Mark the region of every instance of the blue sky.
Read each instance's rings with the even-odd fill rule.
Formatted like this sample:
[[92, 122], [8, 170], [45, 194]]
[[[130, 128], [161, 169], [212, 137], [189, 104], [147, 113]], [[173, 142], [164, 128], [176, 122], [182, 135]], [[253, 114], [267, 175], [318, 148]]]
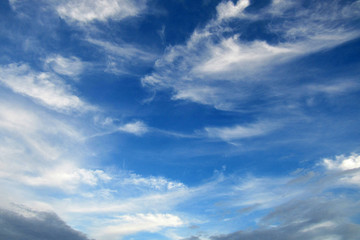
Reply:
[[55, 0], [6, 0], [0, 2], [0, 188], [0, 239], [78, 239], [115, 240], [158, 239], [163, 240], [302, 239], [355, 240], [360, 234], [360, 122], [360, 16], [360, 1], [356, 0], [265, 0], [220, 1], [216, 0]]

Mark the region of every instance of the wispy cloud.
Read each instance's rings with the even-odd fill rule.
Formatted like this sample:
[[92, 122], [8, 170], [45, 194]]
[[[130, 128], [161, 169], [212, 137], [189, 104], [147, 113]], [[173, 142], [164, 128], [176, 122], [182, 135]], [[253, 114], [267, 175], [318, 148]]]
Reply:
[[128, 123], [124, 125], [119, 127], [118, 130], [119, 131], [121, 131], [137, 135], [142, 135], [148, 132], [148, 128], [144, 123], [140, 121], [135, 121], [137, 122]]
[[[2, 61], [10, 64], [0, 66], [0, 190], [0, 239], [56, 239], [87, 240], [87, 236], [73, 229], [78, 229], [98, 239], [110, 240], [143, 237], [142, 233], [153, 233], [161, 238], [197, 240], [268, 239], [356, 239], [360, 234], [357, 218], [359, 214], [360, 156], [356, 153], [322, 159], [312, 166], [307, 155], [302, 162], [293, 162], [308, 150], [295, 145], [278, 152], [253, 152], [234, 157], [232, 152], [241, 149], [218, 142], [236, 143], [243, 142], [243, 148], [251, 149], [253, 144], [264, 145], [263, 137], [269, 142], [284, 141], [288, 142], [299, 135], [311, 146], [312, 129], [322, 128], [315, 133], [324, 139], [351, 121], [349, 128], [353, 132], [348, 141], [356, 142], [353, 116], [342, 117], [339, 110], [344, 104], [335, 109], [322, 105], [315, 109], [309, 102], [351, 99], [360, 86], [352, 74], [333, 76], [328, 61], [313, 63], [314, 58], [340, 53], [334, 48], [360, 36], [358, 28], [360, 1], [325, 1], [279, 0], [259, 2], [244, 0], [221, 0], [208, 22], [197, 15], [180, 31], [173, 27], [179, 24], [170, 14], [179, 9], [178, 1], [164, 4], [145, 0], [43, 0], [35, 2], [28, 0], [8, 0], [12, 8], [4, 17], [8, 22], [2, 26], [5, 37]], [[131, 98], [144, 96], [136, 83], [125, 87], [133, 90], [122, 95], [121, 100], [126, 99], [119, 107], [115, 89], [108, 89], [100, 79], [110, 76], [99, 71], [86, 82], [88, 66], [100, 66], [120, 80], [137, 81], [141, 78], [143, 85], [156, 92], [145, 106]], [[144, 17], [149, 5], [171, 7], [168, 14]], [[275, 157], [295, 151], [296, 158], [279, 167], [282, 161], [271, 162]], [[178, 37], [198, 20], [202, 21], [183, 44]], [[160, 58], [151, 47], [165, 42], [165, 31], [167, 43], [178, 42], [166, 48]], [[167, 95], [157, 91], [166, 89], [174, 101], [184, 100], [207, 105], [167, 103]], [[8, 206], [13, 203], [39, 207], [40, 211], [27, 209], [15, 210]], [[130, 162], [136, 171], [127, 170], [117, 164], [122, 161]], [[209, 168], [228, 161], [230, 165], [218, 171]], [[103, 99], [99, 108], [85, 99]], [[305, 168], [291, 173], [283, 172], [295, 165]], [[195, 118], [181, 117], [172, 122], [178, 115], [191, 113]], [[326, 128], [340, 118], [343, 125]], [[189, 157], [190, 152], [201, 152], [201, 157]], [[165, 155], [155, 164], [150, 160]], [[136, 142], [132, 141], [134, 137], [146, 137]], [[205, 0], [208, 9], [214, 2]], [[177, 172], [179, 163], [185, 170]], [[317, 114], [322, 116], [314, 120], [310, 118]], [[125, 112], [122, 105], [132, 109]], [[347, 109], [344, 115], [354, 114]], [[127, 19], [142, 16], [134, 21]], [[334, 120], [332, 113], [340, 116]], [[161, 148], [161, 154], [153, 151]], [[170, 136], [178, 139], [163, 139]], [[107, 151], [116, 147], [116, 152]]]
[[50, 205], [57, 209], [60, 209], [61, 215], [70, 221], [68, 222], [86, 220], [86, 225], [82, 226], [93, 237], [101, 239], [118, 239], [123, 237], [141, 232], [155, 232], [160, 233], [168, 228], [181, 227], [188, 221], [174, 211], [174, 209], [177, 205], [187, 199], [193, 194], [183, 183], [170, 180], [163, 177], [145, 177], [134, 173], [118, 172], [117, 174], [113, 173], [111, 180], [99, 187], [90, 191], [83, 188], [79, 193], [68, 196], [66, 205], [63, 201], [50, 200]]
[[[321, 5], [314, 2], [312, 10], [306, 9], [297, 4], [285, 4], [275, 1], [268, 7], [256, 14], [247, 13], [246, 9], [249, 5], [248, 1], [239, 0], [236, 4], [231, 1], [224, 1], [217, 6], [218, 18], [212, 19], [205, 27], [196, 29], [185, 44], [168, 47], [163, 57], [157, 60], [152, 74], [146, 76], [142, 79], [143, 85], [159, 89], [174, 89], [174, 99], [181, 99], [193, 101], [198, 103], [212, 105], [219, 109], [232, 110], [246, 103], [250, 96], [252, 97], [259, 87], [260, 83], [262, 87], [268, 86], [259, 97], [265, 99], [272, 95], [271, 91], [277, 71], [281, 71], [284, 65], [299, 58], [324, 49], [328, 49], [355, 38], [359, 36], [358, 31], [346, 25], [337, 25], [338, 21], [348, 22], [353, 21], [342, 12], [356, 13], [359, 6], [355, 5], [337, 5], [337, 11], [329, 4]], [[278, 36], [276, 40], [272, 42], [265, 40], [260, 36], [254, 39], [246, 39], [242, 34], [241, 27], [238, 31], [230, 27], [231, 22], [242, 21], [245, 25], [251, 22], [268, 21], [267, 31]], [[282, 76], [282, 85], [286, 85], [292, 80]], [[298, 12], [295, 16], [285, 14], [291, 10]], [[286, 11], [275, 11], [279, 8], [285, 8]], [[278, 19], [272, 22], [268, 19]]]
[[250, 1], [248, 0], [240, 0], [235, 4], [231, 1], [224, 1], [220, 3], [217, 7], [218, 19], [221, 20], [228, 18], [234, 17], [238, 17], [244, 10], [245, 9], [250, 5]]
[[335, 83], [321, 84], [311, 84], [307, 86], [306, 87], [308, 91], [315, 93], [322, 93], [326, 94], [330, 96], [334, 96], [347, 93], [353, 91], [357, 90], [360, 86], [355, 82], [350, 80], [342, 79], [342, 81], [334, 82]]
[[144, 0], [129, 1], [125, 0], [106, 0], [101, 2], [94, 0], [89, 1], [79, 0], [67, 0], [63, 1], [57, 2], [56, 6], [56, 10], [60, 16], [67, 20], [71, 22], [77, 22], [86, 23], [94, 21], [105, 21], [108, 19], [120, 20], [127, 17], [136, 16], [142, 12], [146, 7], [146, 1]]
[[174, 181], [171, 181], [163, 177], [157, 177], [151, 176], [146, 178], [137, 174], [131, 173], [128, 177], [121, 180], [121, 184], [128, 185], [148, 187], [158, 190], [178, 190], [185, 189], [186, 187], [183, 183]]
[[[293, 175], [277, 177], [263, 177], [249, 176], [241, 177], [233, 175], [226, 176], [221, 173], [213, 179], [201, 185], [193, 187], [183, 187], [170, 191], [146, 194], [137, 198], [132, 198], [116, 204], [100, 204], [79, 208], [75, 207], [75, 212], [80, 210], [83, 214], [87, 211], [104, 212], [127, 212], [127, 214], [151, 209], [159, 211], [170, 211], [175, 209], [179, 206], [190, 208], [194, 222], [198, 211], [202, 212], [206, 209], [216, 214], [216, 220], [227, 219], [228, 226], [232, 226], [232, 220], [235, 224], [239, 219], [246, 218], [249, 223], [249, 217], [254, 215], [261, 220], [256, 222], [256, 229], [222, 236], [225, 239], [232, 239], [231, 236], [247, 237], [264, 236], [261, 234], [280, 234], [281, 239], [285, 239], [295, 232], [294, 237], [289, 239], [300, 239], [307, 236], [319, 237], [332, 226], [333, 233], [341, 237], [350, 236], [356, 236], [355, 232], [345, 230], [357, 226], [350, 218], [357, 213], [351, 212], [353, 204], [358, 204], [345, 196], [337, 198], [336, 191], [339, 187], [358, 188], [358, 186], [348, 181], [341, 180], [359, 173], [359, 168], [351, 168], [352, 172], [345, 170], [333, 172], [319, 166], [312, 169], [304, 169]], [[357, 154], [349, 156], [341, 156], [329, 161], [337, 161], [341, 164], [357, 161]], [[210, 235], [215, 232], [207, 227], [207, 221], [197, 224], [202, 226], [202, 231], [207, 230]], [[191, 219], [181, 220], [191, 224]], [[328, 207], [332, 207], [333, 211], [328, 212]], [[322, 213], [316, 213], [315, 208]], [[159, 191], [159, 189], [151, 189]]]
[[107, 182], [112, 178], [101, 170], [93, 170], [80, 168], [71, 163], [65, 163], [59, 163], [59, 165], [49, 169], [41, 169], [37, 176], [33, 176], [29, 175], [18, 176], [18, 181], [31, 186], [45, 187], [58, 188], [67, 191], [72, 192], [80, 187], [82, 184], [87, 185], [94, 187], [100, 182]]
[[[71, 223], [75, 221], [79, 225], [83, 218], [86, 225], [81, 227], [93, 236], [103, 239], [116, 239], [141, 232], [156, 232], [160, 234], [166, 234], [166, 229], [171, 228], [175, 233], [190, 224], [198, 224], [202, 230], [197, 239], [255, 239], [265, 235], [278, 236], [282, 239], [301, 239], [305, 237], [313, 238], [322, 236], [333, 235], [343, 238], [357, 236], [358, 226], [350, 219], [355, 213], [353, 208], [357, 203], [345, 194], [340, 197], [335, 192], [340, 187], [353, 188], [357, 189], [358, 185], [344, 179], [359, 175], [358, 155], [354, 154], [349, 156], [339, 156], [334, 159], [325, 159], [311, 169], [304, 169], [292, 175], [275, 177], [265, 177], [226, 175], [222, 172], [218, 173], [214, 178], [197, 186], [190, 187], [180, 182], [174, 181], [163, 177], [143, 176], [129, 172], [115, 172], [109, 173], [100, 170], [90, 171], [82, 169], [68, 169], [67, 174], [71, 173], [69, 180], [86, 184], [94, 187], [99, 180], [103, 182], [95, 188], [83, 188], [69, 192], [65, 201], [53, 199], [49, 196], [43, 196], [38, 200], [46, 202], [54, 209], [58, 209], [60, 215], [64, 217]], [[252, 215], [257, 217], [255, 230], [246, 230], [232, 234], [214, 235], [219, 232], [216, 228], [209, 226], [209, 219], [215, 218], [219, 221], [226, 220], [230, 230], [239, 227], [236, 223], [239, 219], [246, 218], [248, 223]], [[204, 211], [211, 211], [210, 215], [206, 214], [207, 221], [199, 221], [197, 217], [204, 218]], [[185, 236], [183, 231], [180, 236]]]
[[246, 225], [241, 229], [234, 227], [241, 231], [228, 234], [213, 233], [210, 227], [208, 234], [199, 233], [198, 239], [224, 240], [237, 239], [260, 239], [273, 236], [279, 239], [312, 239], [328, 237], [330, 239], [355, 239], [359, 232], [359, 224], [351, 218], [357, 215], [359, 211], [353, 212], [354, 206], [358, 206], [359, 202], [345, 192], [340, 197], [337, 193], [337, 189], [342, 188], [357, 190], [359, 186], [350, 181], [343, 181], [350, 177], [359, 176], [358, 155], [354, 154], [348, 156], [338, 156], [334, 159], [323, 159], [320, 163], [325, 167], [320, 167], [299, 171], [296, 175], [279, 177], [261, 178], [251, 176], [239, 179], [234, 176], [223, 177], [211, 190], [215, 195], [211, 196], [221, 195], [222, 201], [218, 202], [219, 212], [221, 208], [225, 214], [220, 214], [221, 218], [226, 219], [228, 226], [232, 221], [236, 222], [256, 216], [254, 220], [255, 226], [249, 229]]
[[49, 108], [63, 112], [68, 112], [75, 111], [82, 112], [90, 110], [94, 108], [83, 101], [81, 98], [74, 94], [75, 91], [59, 77], [49, 72], [38, 72], [31, 69], [27, 64], [20, 63], [18, 64], [15, 63], [0, 67], [0, 82], [7, 87], [16, 93], [29, 97], [35, 101]]
[[93, 170], [79, 167], [81, 160], [83, 145], [81, 141], [83, 135], [80, 129], [68, 123], [64, 122], [34, 106], [29, 105], [26, 109], [15, 103], [7, 103], [3, 98], [3, 102], [0, 106], [0, 131], [2, 132], [0, 162], [1, 169], [0, 174], [1, 179], [5, 179], [11, 182], [31, 186], [46, 187], [62, 189], [66, 191], [70, 191], [74, 190], [82, 184], [93, 186], [99, 181], [105, 181], [109, 177], [100, 170]]
[[[169, 227], [178, 227], [184, 224], [182, 218], [173, 213], [172, 207], [188, 195], [187, 187], [183, 183], [160, 176], [144, 176], [130, 172], [122, 171], [115, 172], [99, 168], [86, 168], [83, 163], [85, 144], [82, 140], [81, 130], [63, 119], [55, 119], [59, 114], [53, 116], [51, 111], [45, 111], [39, 106], [30, 103], [27, 108], [13, 102], [3, 101], [0, 105], [0, 130], [3, 137], [0, 141], [0, 172], [1, 190], [8, 195], [0, 200], [0, 205], [4, 207], [13, 202], [30, 206], [37, 206], [44, 211], [55, 210], [61, 217], [71, 224], [79, 226], [95, 236], [102, 236], [101, 239], [118, 239], [119, 237], [144, 231], [149, 232], [160, 231]], [[136, 122], [132, 124], [125, 124], [120, 131], [126, 131], [133, 134], [142, 134], [144, 131], [142, 122]], [[14, 226], [6, 225], [7, 231], [0, 233], [7, 237], [16, 232], [26, 235], [26, 229], [18, 229]], [[35, 228], [44, 225], [42, 221], [36, 221], [37, 217], [26, 220]], [[29, 235], [35, 239], [48, 236], [46, 231], [39, 231]], [[72, 240], [66, 228], [61, 228], [56, 236], [67, 236]], [[56, 215], [48, 212], [44, 212], [42, 216]], [[20, 222], [23, 217], [19, 215], [15, 220]], [[59, 221], [55, 221], [59, 227], [62, 220], [56, 217]], [[5, 214], [2, 210], [0, 218], [5, 218]], [[15, 186], [17, 191], [8, 191]], [[62, 197], [68, 198], [64, 203]], [[99, 225], [99, 218], [103, 219]], [[85, 219], [86, 225], [81, 223]], [[84, 217], [79, 218], [78, 213]], [[87, 124], [83, 121], [81, 125]]]
[[274, 123], [266, 122], [257, 122], [259, 123], [255, 123], [248, 125], [243, 125], [245, 126], [238, 125], [231, 127], [206, 127], [205, 130], [209, 138], [218, 138], [223, 140], [226, 141], [236, 140], [246, 138], [259, 136], [264, 135], [271, 131], [276, 127]]
[[137, 46], [129, 44], [121, 43], [123, 44], [118, 44], [111, 42], [98, 39], [88, 38], [85, 40], [95, 45], [102, 50], [107, 58], [106, 68], [105, 70], [112, 73], [117, 74], [133, 74], [130, 68], [136, 66], [138, 67], [144, 65], [152, 64], [155, 60], [157, 56], [156, 54], [150, 51], [146, 51], [142, 46]]
[[105, 136], [107, 135], [121, 132], [131, 134], [138, 136], [141, 136], [147, 133], [152, 131], [153, 129], [145, 124], [143, 121], [137, 120], [122, 124], [116, 124], [112, 118], [108, 117], [103, 121], [101, 121], [97, 120], [97, 124], [101, 125], [102, 129], [101, 132], [95, 133], [88, 137], [89, 138]]
[[[214, 236], [209, 239], [214, 240], [229, 240], [233, 239], [246, 240], [270, 238], [282, 240], [319, 239], [348, 239], [355, 240], [360, 232], [359, 225], [351, 222], [349, 218], [350, 212], [353, 207], [359, 205], [357, 203], [341, 199], [331, 200], [323, 198], [313, 198], [294, 201], [280, 206], [261, 221], [267, 226], [256, 230], [239, 231], [234, 233]], [[280, 222], [280, 224], [269, 227], [270, 222]]]
[[118, 239], [124, 236], [144, 231], [149, 232], [154, 232], [158, 231], [163, 228], [170, 227], [178, 227], [184, 224], [182, 220], [178, 216], [170, 214], [152, 214], [122, 215], [117, 217], [109, 222], [107, 227], [101, 229], [94, 235], [102, 239]]
[[114, 54], [119, 57], [126, 59], [134, 59], [134, 58], [145, 61], [153, 60], [155, 57], [154, 55], [148, 52], [142, 50], [138, 47], [128, 44], [116, 44], [101, 40], [88, 38], [87, 41], [97, 46], [102, 47], [105, 51], [109, 53]]
[[44, 62], [45, 62], [45, 67], [50, 69], [54, 71], [56, 73], [62, 75], [68, 76], [74, 78], [81, 74], [83, 72], [85, 64], [78, 58], [73, 56], [68, 58], [64, 57], [60, 55], [54, 55], [56, 56], [51, 56], [46, 58]]

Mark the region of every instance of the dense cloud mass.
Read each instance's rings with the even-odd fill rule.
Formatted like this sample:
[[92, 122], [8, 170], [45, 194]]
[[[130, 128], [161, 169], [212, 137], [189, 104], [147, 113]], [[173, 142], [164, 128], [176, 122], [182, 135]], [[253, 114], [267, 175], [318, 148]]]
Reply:
[[4, 209], [0, 209], [0, 239], [15, 240], [66, 240], [89, 240], [85, 235], [73, 229], [69, 226], [63, 221], [54, 213], [48, 212], [39, 212], [30, 210], [26, 210], [26, 213], [28, 216], [9, 210]]

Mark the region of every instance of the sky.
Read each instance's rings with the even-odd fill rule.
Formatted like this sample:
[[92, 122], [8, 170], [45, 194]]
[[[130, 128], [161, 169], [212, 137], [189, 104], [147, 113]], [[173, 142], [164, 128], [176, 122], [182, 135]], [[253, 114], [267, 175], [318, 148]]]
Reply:
[[285, 240], [357, 240], [360, 232], [360, 0], [94, 0], [2, 0], [0, 7], [0, 239], [17, 240], [236, 240], [268, 239]]

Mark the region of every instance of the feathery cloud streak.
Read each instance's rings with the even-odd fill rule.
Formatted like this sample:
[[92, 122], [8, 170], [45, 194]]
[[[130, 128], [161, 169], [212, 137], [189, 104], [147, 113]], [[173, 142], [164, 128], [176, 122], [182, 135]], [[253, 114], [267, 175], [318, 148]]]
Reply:
[[[38, 72], [33, 70], [26, 64], [18, 64], [14, 63], [0, 67], [0, 82], [13, 91], [22, 95], [29, 97], [45, 106], [58, 111], [69, 112], [73, 111], [84, 112], [93, 109], [93, 107], [87, 104], [81, 99], [73, 93], [75, 91], [58, 76], [49, 72]], [[55, 64], [55, 71], [65, 71], [59, 68], [61, 67]], [[67, 72], [66, 74], [73, 75], [73, 72]], [[71, 71], [68, 68], [67, 71]]]
[[[63, 0], [59, 1], [48, 1], [47, 4], [55, 10], [59, 16], [63, 18], [70, 23], [90, 23], [94, 21], [106, 21], [109, 19], [120, 20], [128, 17], [132, 17], [136, 16], [142, 12], [146, 9], [146, 0], [137, 0], [133, 1], [123, 0], [105, 0], [100, 2], [95, 0], [86, 1], [82, 0]], [[10, 4], [14, 9], [18, 9], [22, 7], [24, 1], [18, 0], [10, 0]]]
[[[214, 106], [220, 109], [234, 109], [251, 98], [260, 84], [269, 86], [268, 90], [263, 93], [263, 99], [272, 94], [270, 90], [276, 76], [276, 72], [281, 70], [284, 65], [301, 57], [325, 49], [331, 48], [359, 36], [358, 30], [347, 26], [355, 17], [359, 7], [356, 3], [341, 5], [331, 2], [322, 5], [312, 1], [312, 8], [303, 8], [300, 3], [291, 2], [285, 5], [282, 1], [274, 1], [257, 14], [246, 11], [249, 6], [249, 1], [240, 0], [235, 4], [230, 1], [220, 3], [217, 9], [218, 13], [217, 18], [211, 20], [205, 27], [196, 29], [185, 44], [168, 47], [163, 57], [158, 59], [154, 67], [154, 72], [142, 79], [143, 84], [157, 89], [170, 88], [174, 90], [173, 99], [183, 99]], [[266, 41], [260, 35], [250, 40], [242, 36], [242, 27], [260, 21], [267, 22], [266, 28], [269, 33], [278, 37], [272, 42]], [[285, 85], [292, 79], [285, 79], [281, 84]], [[291, 11], [296, 11], [296, 15], [286, 14]], [[344, 22], [342, 26], [337, 25], [338, 20]], [[233, 25], [238, 25], [238, 28], [232, 28]]]

